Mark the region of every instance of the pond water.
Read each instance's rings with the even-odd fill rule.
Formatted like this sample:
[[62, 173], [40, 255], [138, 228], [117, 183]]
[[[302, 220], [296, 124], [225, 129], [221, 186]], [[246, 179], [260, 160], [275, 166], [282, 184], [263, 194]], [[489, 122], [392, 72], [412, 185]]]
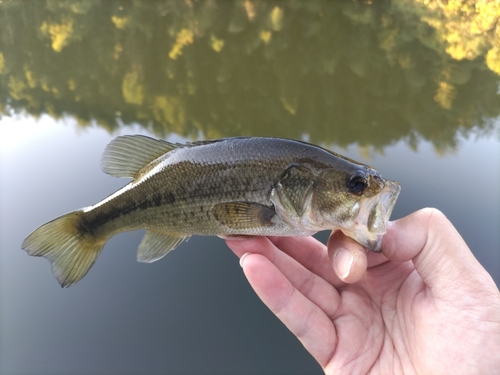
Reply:
[[[124, 233], [110, 240], [90, 273], [74, 287], [61, 290], [45, 259], [28, 257], [21, 249], [22, 240], [37, 226], [68, 211], [94, 204], [124, 185], [127, 181], [106, 176], [100, 169], [100, 156], [108, 142], [120, 134], [145, 134], [176, 142], [241, 135], [276, 136], [307, 140], [376, 167], [384, 177], [398, 181], [403, 188], [391, 218], [397, 219], [427, 205], [439, 208], [450, 218], [485, 268], [500, 286], [500, 56], [494, 48], [496, 33], [479, 13], [452, 10], [435, 1], [334, 2], [306, 1], [74, 1], [0, 2], [0, 374], [321, 374], [320, 368], [301, 345], [256, 297], [243, 276], [237, 259], [219, 238], [193, 237], [165, 258], [150, 265], [135, 262], [142, 231]], [[455, 17], [462, 17], [460, 30], [453, 30]], [[327, 232], [316, 235], [324, 242]]]

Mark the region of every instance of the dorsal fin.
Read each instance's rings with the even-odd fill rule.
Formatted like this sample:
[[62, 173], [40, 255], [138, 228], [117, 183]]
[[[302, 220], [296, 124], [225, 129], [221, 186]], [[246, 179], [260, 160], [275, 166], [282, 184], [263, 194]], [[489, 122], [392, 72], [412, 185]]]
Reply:
[[225, 138], [215, 139], [201, 140], [188, 142], [184, 144], [176, 144], [177, 146], [188, 147], [192, 147], [206, 145], [225, 141], [230, 139], [243, 138], [248, 138], [246, 137], [234, 137], [230, 138]]
[[117, 177], [129, 177], [134, 178], [142, 168], [164, 154], [180, 146], [164, 141], [140, 135], [126, 135], [124, 136], [119, 136], [109, 143], [105, 149], [101, 159], [101, 167], [104, 173]]

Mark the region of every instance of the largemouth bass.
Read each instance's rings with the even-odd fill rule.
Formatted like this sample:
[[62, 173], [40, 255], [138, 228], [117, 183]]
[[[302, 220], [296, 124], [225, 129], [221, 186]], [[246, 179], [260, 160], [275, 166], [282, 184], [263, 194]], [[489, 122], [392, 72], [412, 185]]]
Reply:
[[400, 186], [395, 182], [383, 179], [376, 170], [317, 146], [298, 141], [275, 138], [241, 137], [195, 142], [182, 145], [138, 135], [117, 137], [105, 149], [101, 164], [103, 171], [113, 176], [133, 178], [129, 184], [95, 205], [71, 212], [42, 225], [26, 238], [22, 246], [31, 256], [43, 256], [50, 261], [55, 276], [63, 288], [80, 281], [94, 263], [108, 239], [121, 232], [146, 228], [146, 234], [139, 247], [137, 259], [141, 262], [153, 262], [163, 257], [191, 235], [240, 236], [299, 236], [310, 235], [322, 230], [340, 230], [370, 250], [379, 252], [386, 225], [400, 191]]

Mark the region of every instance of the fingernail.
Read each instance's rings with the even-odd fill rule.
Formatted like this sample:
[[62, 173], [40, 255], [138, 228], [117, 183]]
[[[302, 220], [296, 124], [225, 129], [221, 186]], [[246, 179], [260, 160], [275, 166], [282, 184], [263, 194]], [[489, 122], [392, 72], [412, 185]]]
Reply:
[[251, 253], [247, 253], [243, 254], [239, 261], [240, 266], [243, 267], [243, 265], [244, 259]]
[[348, 277], [351, 269], [352, 264], [354, 259], [352, 253], [346, 249], [340, 248], [335, 254], [334, 258], [336, 267], [339, 274], [340, 278], [344, 279]]

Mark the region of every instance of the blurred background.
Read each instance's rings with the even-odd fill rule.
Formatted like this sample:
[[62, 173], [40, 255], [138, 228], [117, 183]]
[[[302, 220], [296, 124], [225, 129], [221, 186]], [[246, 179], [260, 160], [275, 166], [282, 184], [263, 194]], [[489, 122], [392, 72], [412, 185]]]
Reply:
[[[153, 265], [136, 263], [135, 256], [143, 231], [124, 233], [112, 238], [87, 276], [74, 287], [61, 290], [45, 259], [29, 257], [21, 248], [22, 241], [36, 227], [61, 214], [96, 203], [127, 183], [100, 172], [100, 156], [108, 142], [120, 134], [144, 134], [176, 142], [232, 136], [279, 136], [312, 142], [378, 168], [384, 177], [398, 181], [403, 189], [392, 216], [395, 220], [425, 206], [436, 206], [450, 218], [485, 268], [500, 286], [500, 1], [443, 2], [436, 0], [334, 1], [182, 0], [146, 1], [0, 1], [0, 374], [322, 374], [321, 369], [301, 345], [256, 297], [243, 276], [238, 260], [219, 238], [195, 237]], [[325, 242], [329, 232], [316, 235]]]

